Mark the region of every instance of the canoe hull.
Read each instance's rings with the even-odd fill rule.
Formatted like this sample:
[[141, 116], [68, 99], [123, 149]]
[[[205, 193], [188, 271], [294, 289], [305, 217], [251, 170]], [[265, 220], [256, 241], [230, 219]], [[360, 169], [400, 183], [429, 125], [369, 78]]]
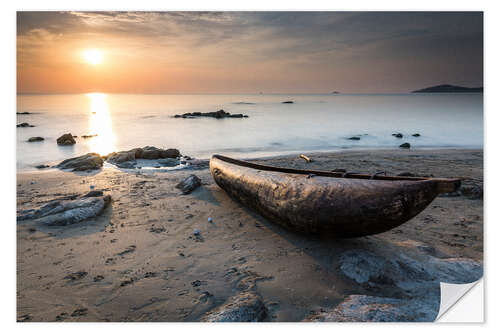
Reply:
[[215, 182], [234, 199], [255, 210], [268, 219], [286, 228], [300, 233], [328, 235], [345, 238], [372, 235], [390, 230], [408, 221], [427, 207], [439, 193], [439, 183], [431, 179], [419, 181], [397, 181], [339, 178], [317, 176], [313, 177], [303, 174], [294, 174], [253, 169], [225, 161], [213, 156], [210, 162], [210, 169]]

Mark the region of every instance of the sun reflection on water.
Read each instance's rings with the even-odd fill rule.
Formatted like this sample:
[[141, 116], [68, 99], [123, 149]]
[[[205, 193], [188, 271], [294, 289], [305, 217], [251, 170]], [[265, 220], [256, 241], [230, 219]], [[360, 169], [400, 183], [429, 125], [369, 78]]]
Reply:
[[113, 131], [112, 124], [112, 120], [106, 99], [108, 95], [101, 93], [90, 93], [85, 95], [90, 99], [90, 107], [89, 130], [91, 135], [97, 134], [97, 136], [90, 138], [87, 142], [92, 152], [95, 152], [101, 155], [105, 155], [115, 151], [115, 144], [116, 138]]

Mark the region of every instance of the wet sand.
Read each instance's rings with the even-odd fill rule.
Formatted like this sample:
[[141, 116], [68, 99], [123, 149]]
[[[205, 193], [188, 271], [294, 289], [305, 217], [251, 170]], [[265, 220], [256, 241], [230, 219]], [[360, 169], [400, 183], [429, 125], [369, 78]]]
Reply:
[[[295, 234], [275, 225], [231, 199], [214, 182], [207, 167], [167, 172], [125, 172], [110, 168], [90, 173], [77, 173], [54, 170], [17, 174], [17, 211], [38, 207], [52, 200], [90, 191], [90, 185], [111, 195], [112, 203], [100, 216], [74, 225], [59, 227], [38, 226], [29, 221], [17, 222], [17, 320], [40, 321], [198, 321], [208, 312], [243, 290], [252, 290], [261, 296], [268, 312], [267, 321], [302, 321], [314, 312], [333, 308], [348, 296], [355, 294], [396, 297], [397, 292], [387, 283], [368, 288], [341, 274], [338, 261], [343, 252], [355, 248], [373, 251], [403, 244], [421, 244], [436, 258], [468, 258], [483, 263], [483, 201], [462, 196], [439, 196], [420, 214], [400, 227], [379, 235], [345, 240], [322, 239]], [[310, 164], [294, 155], [258, 160], [264, 164], [322, 170], [341, 168], [369, 173], [383, 170], [393, 174], [403, 172], [440, 177], [465, 177], [463, 184], [483, 188], [483, 150], [375, 150], [308, 154], [314, 161]], [[175, 185], [192, 173], [202, 179], [202, 186], [190, 194], [182, 196]], [[200, 229], [200, 237], [193, 236], [194, 229]]]

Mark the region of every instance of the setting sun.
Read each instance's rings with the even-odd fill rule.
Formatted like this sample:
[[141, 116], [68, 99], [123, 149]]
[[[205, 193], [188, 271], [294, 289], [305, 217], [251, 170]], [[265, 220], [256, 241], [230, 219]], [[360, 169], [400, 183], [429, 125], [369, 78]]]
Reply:
[[102, 61], [102, 52], [98, 50], [94, 49], [90, 49], [85, 51], [84, 50], [83, 56], [86, 62], [90, 64], [95, 65], [100, 64]]

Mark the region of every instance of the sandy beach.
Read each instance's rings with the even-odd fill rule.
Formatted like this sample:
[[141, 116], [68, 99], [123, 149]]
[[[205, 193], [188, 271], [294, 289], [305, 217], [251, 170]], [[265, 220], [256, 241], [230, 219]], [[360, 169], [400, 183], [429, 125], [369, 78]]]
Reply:
[[[235, 296], [250, 292], [262, 300], [265, 315], [258, 320], [282, 321], [327, 320], [337, 306], [354, 294], [387, 299], [408, 300], [420, 299], [429, 306], [428, 311], [437, 314], [435, 291], [439, 295], [439, 276], [423, 263], [461, 263], [483, 266], [483, 197], [460, 194], [437, 197], [423, 212], [400, 227], [378, 235], [351, 239], [325, 239], [292, 233], [270, 222], [236, 202], [214, 183], [206, 162], [192, 168], [169, 172], [123, 171], [109, 167], [93, 172], [66, 172], [55, 169], [17, 174], [17, 211], [40, 207], [52, 200], [86, 194], [91, 187], [111, 196], [112, 202], [100, 216], [72, 225], [57, 227], [43, 226], [28, 220], [17, 223], [17, 315], [19, 321], [199, 321]], [[331, 170], [338, 168], [369, 173], [383, 170], [392, 175], [404, 172], [435, 177], [463, 177], [462, 187], [483, 190], [483, 151], [460, 149], [436, 150], [405, 150], [397, 149], [308, 154], [314, 161], [309, 163], [295, 155], [260, 159], [259, 163], [296, 168]], [[356, 261], [362, 253], [373, 257], [387, 267], [398, 261], [397, 272], [389, 278], [382, 273], [364, 280], [348, 270], [348, 263], [354, 250]], [[186, 196], [174, 187], [192, 173], [202, 180], [202, 186]], [[407, 270], [395, 256], [402, 254], [412, 263]], [[412, 274], [419, 264], [429, 277]], [[433, 316], [428, 313], [419, 318], [417, 313], [410, 320], [426, 320]], [[198, 237], [193, 236], [194, 229], [201, 231]], [[410, 285], [409, 279], [420, 285]]]

